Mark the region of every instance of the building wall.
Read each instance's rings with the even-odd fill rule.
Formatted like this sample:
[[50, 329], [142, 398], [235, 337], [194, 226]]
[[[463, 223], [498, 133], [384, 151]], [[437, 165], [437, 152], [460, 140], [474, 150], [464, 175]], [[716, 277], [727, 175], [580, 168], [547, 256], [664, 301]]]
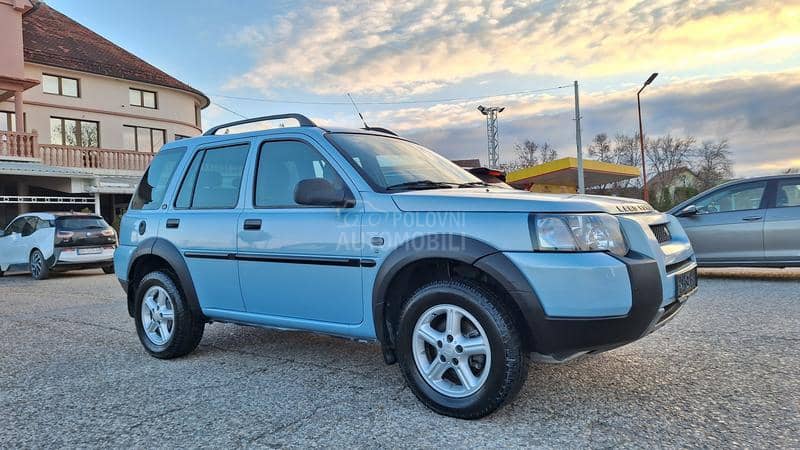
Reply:
[[0, 42], [3, 42], [0, 46], [0, 75], [9, 77], [22, 78], [24, 74], [23, 61], [23, 51], [22, 22], [21, 17], [26, 1], [20, 0], [0, 0]]
[[[24, 92], [26, 132], [38, 132], [40, 143], [51, 143], [50, 128], [50, 116], [96, 121], [100, 124], [100, 147], [106, 149], [129, 150], [123, 143], [123, 125], [129, 125], [165, 129], [167, 142], [175, 141], [175, 135], [194, 136], [201, 134], [201, 128], [195, 122], [195, 108], [202, 102], [199, 97], [191, 93], [170, 88], [91, 74], [26, 63], [25, 68], [25, 77], [41, 81], [43, 74], [58, 75], [79, 79], [79, 98], [44, 93], [42, 83]], [[157, 109], [129, 105], [129, 91], [130, 87], [157, 92]], [[13, 102], [0, 103], [0, 111], [14, 111]]]

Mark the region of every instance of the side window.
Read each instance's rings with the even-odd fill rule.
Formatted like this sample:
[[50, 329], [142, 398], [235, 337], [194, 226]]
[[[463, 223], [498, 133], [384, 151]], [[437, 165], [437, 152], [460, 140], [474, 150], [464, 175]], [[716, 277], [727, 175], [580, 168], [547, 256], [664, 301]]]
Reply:
[[178, 193], [175, 203], [175, 207], [181, 209], [186, 209], [191, 207], [192, 198], [196, 182], [197, 175], [201, 164], [206, 153], [206, 151], [198, 151], [195, 155], [187, 171]]
[[258, 162], [255, 184], [254, 202], [256, 207], [269, 208], [281, 208], [306, 207], [295, 203], [294, 198], [295, 187], [302, 180], [316, 178], [325, 179], [338, 189], [343, 190], [347, 189], [346, 185], [326, 159], [315, 149], [308, 144], [298, 141], [270, 141], [261, 145]]
[[249, 144], [241, 144], [239, 145], [209, 149], [198, 152], [195, 156], [178, 193], [175, 205], [178, 208], [205, 209], [230, 209], [235, 207], [238, 201], [243, 172], [249, 150]]
[[732, 186], [719, 191], [699, 200], [695, 205], [698, 210], [698, 214], [708, 214], [758, 209], [761, 203], [763, 194], [766, 187], [766, 182], [758, 182]]
[[10, 224], [7, 228], [6, 232], [7, 234], [18, 233], [22, 233], [23, 227], [26, 222], [26, 217], [21, 217], [23, 218], [19, 218]]
[[794, 179], [790, 180], [782, 180], [778, 182], [776, 192], [776, 201], [775, 203], [776, 207], [795, 207], [800, 206], [800, 179]]
[[38, 223], [38, 218], [30, 216], [25, 218], [22, 224], [22, 228], [21, 233], [24, 238], [31, 235], [36, 231], [37, 221]]
[[130, 209], [137, 210], [141, 209], [148, 210], [152, 210], [160, 208], [163, 199], [170, 180], [178, 164], [186, 151], [187, 147], [177, 147], [161, 151], [154, 159], [142, 178], [132, 199], [130, 205]]

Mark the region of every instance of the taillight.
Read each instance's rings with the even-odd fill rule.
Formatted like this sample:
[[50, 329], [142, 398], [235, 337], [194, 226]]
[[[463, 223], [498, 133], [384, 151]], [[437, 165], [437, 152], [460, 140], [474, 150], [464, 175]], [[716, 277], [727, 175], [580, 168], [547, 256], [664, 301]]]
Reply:
[[59, 231], [56, 233], [56, 237], [60, 239], [65, 240], [71, 239], [74, 235], [74, 233], [70, 231]]

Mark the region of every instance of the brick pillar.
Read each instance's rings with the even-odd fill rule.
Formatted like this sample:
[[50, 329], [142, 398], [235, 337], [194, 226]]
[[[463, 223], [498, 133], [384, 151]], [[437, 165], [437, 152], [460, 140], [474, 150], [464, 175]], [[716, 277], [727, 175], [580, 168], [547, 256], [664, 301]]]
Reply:
[[[17, 181], [17, 195], [21, 196], [25, 196], [29, 195], [29, 185], [21, 181]], [[18, 214], [22, 214], [26, 213], [30, 211], [30, 205], [21, 202], [18, 206]]]
[[15, 92], [14, 97], [15, 112], [16, 130], [19, 133], [25, 133], [24, 122], [23, 92], [22, 90]]

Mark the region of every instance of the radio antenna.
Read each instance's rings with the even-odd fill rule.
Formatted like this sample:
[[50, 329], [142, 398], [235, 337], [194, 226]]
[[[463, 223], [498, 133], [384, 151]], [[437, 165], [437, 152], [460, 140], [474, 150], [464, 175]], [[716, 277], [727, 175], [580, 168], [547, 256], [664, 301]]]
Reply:
[[358, 109], [358, 108], [353, 98], [350, 93], [345, 94], [347, 95], [351, 102], [353, 106], [355, 111], [359, 117], [361, 119], [365, 129], [368, 129], [369, 127], [366, 122], [363, 116]]

